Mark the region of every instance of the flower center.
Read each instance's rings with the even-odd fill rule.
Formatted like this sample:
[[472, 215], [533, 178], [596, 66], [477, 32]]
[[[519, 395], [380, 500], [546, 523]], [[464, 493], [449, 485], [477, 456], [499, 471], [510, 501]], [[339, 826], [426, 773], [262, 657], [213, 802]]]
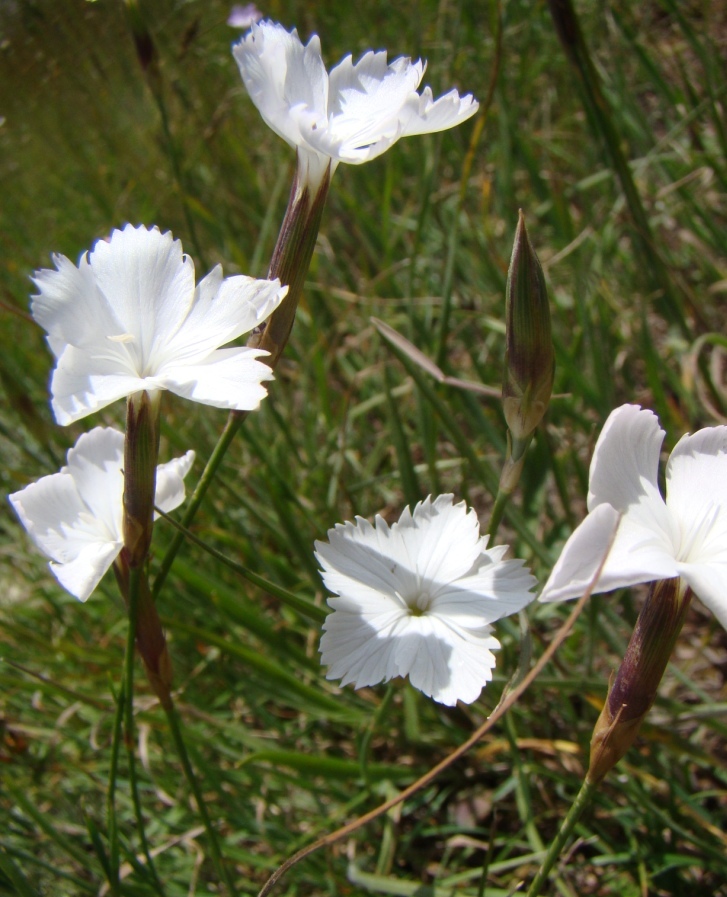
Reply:
[[150, 365], [145, 353], [143, 345], [132, 333], [123, 333], [119, 334], [107, 335], [106, 339], [122, 347], [122, 354], [125, 353], [131, 373], [142, 379], [151, 375]]
[[430, 610], [432, 599], [428, 591], [421, 589], [405, 597], [401, 595], [402, 600], [408, 609], [410, 615], [418, 617], [424, 615]]

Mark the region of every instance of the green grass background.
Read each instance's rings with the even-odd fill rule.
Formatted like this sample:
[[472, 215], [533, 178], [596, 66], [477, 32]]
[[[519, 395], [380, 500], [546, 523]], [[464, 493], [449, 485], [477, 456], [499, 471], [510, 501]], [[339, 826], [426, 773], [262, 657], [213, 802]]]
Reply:
[[[577, 4], [605, 101], [600, 113], [588, 104], [557, 37], [545, 2], [503, 2], [498, 54], [498, 5], [492, 2], [278, 2], [263, 11], [306, 37], [317, 31], [328, 64], [374, 47], [429, 60], [425, 79], [438, 95], [454, 85], [484, 100], [495, 83], [478, 141], [473, 122], [443, 134], [406, 140], [366, 167], [341, 166], [335, 174], [302, 306], [268, 401], [244, 424], [194, 525], [195, 535], [268, 579], [323, 606], [325, 597], [311, 547], [336, 521], [378, 513], [395, 520], [405, 503], [447, 490], [468, 501], [487, 522], [506, 435], [499, 403], [409, 374], [369, 323], [373, 314], [397, 329], [454, 376], [499, 386], [504, 352], [504, 286], [519, 207], [549, 278], [557, 361], [555, 399], [530, 451], [522, 482], [498, 536], [544, 580], [566, 536], [582, 518], [591, 450], [601, 424], [615, 405], [636, 401], [660, 414], [669, 449], [684, 432], [724, 421], [727, 141], [724, 111], [727, 11], [719, 1]], [[73, 258], [125, 221], [170, 228], [195, 260], [199, 276], [219, 261], [227, 273], [265, 274], [287, 198], [295, 154], [263, 124], [244, 90], [229, 48], [237, 33], [224, 23], [230, 8], [217, 0], [142, 0], [141, 9], [158, 55], [157, 101], [138, 60], [122, 3], [109, 0], [8, 0], [0, 5], [0, 446], [3, 495], [59, 468], [80, 431], [102, 423], [124, 425], [121, 404], [63, 430], [54, 424], [47, 399], [51, 359], [40, 330], [28, 316], [29, 275], [58, 251]], [[356, 692], [325, 681], [317, 656], [319, 625], [244, 581], [191, 544], [181, 552], [160, 598], [188, 741], [242, 895], [253, 893], [288, 854], [390, 796], [457, 746], [488, 716], [519, 660], [517, 621], [503, 621], [496, 679], [475, 705], [441, 708], [399, 681], [384, 705], [385, 686]], [[483, 744], [398, 810], [296, 867], [277, 889], [281, 895], [505, 895], [530, 878], [582, 781], [592, 727], [635, 620], [642, 594], [636, 591], [594, 598], [552, 665]], [[61, 590], [5, 504], [0, 519], [0, 894], [97, 895], [104, 886], [107, 857], [105, 802], [111, 731], [125, 638], [125, 614], [111, 578], [83, 606]], [[727, 895], [727, 636], [708, 613], [695, 604], [640, 740], [605, 783], [550, 891], [560, 895]], [[136, 715], [142, 800], [155, 861], [169, 897], [220, 892], [163, 716], [139, 674]], [[225, 413], [164, 396], [162, 460], [194, 447], [198, 475], [225, 422]], [[139, 852], [123, 761], [118, 794], [125, 895], [155, 894]], [[613, 165], [614, 144], [628, 161], [660, 259], [645, 251]], [[534, 652], [539, 653], [568, 610], [535, 606], [530, 612]], [[155, 531], [155, 562], [173, 534], [163, 521]]]

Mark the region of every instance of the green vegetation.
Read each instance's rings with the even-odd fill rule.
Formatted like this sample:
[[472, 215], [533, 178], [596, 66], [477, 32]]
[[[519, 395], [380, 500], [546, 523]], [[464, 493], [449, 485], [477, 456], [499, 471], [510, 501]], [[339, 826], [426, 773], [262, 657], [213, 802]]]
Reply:
[[[451, 490], [488, 521], [507, 444], [500, 401], [436, 381], [390, 347], [371, 321], [373, 315], [400, 332], [450, 376], [500, 388], [503, 374], [506, 275], [520, 207], [549, 282], [556, 361], [554, 398], [528, 452], [520, 484], [504, 513], [498, 536], [544, 581], [565, 539], [584, 515], [590, 451], [606, 415], [624, 401], [652, 408], [667, 431], [667, 450], [686, 432], [725, 420], [727, 149], [723, 48], [709, 37], [725, 32], [727, 14], [718, 2], [579, 4], [584, 36], [603, 102], [595, 102], [559, 42], [547, 5], [518, 0], [495, 2], [278, 2], [263, 11], [306, 37], [317, 31], [328, 64], [373, 47], [429, 59], [425, 79], [437, 96], [454, 85], [488, 103], [473, 121], [446, 133], [404, 141], [365, 167], [340, 166], [334, 176], [301, 308], [268, 398], [240, 429], [192, 526], [194, 537], [258, 576], [253, 582], [191, 541], [185, 541], [158, 599], [175, 669], [175, 698], [188, 749], [240, 895], [254, 894], [287, 856], [394, 795], [467, 739], [492, 711], [521, 660], [521, 633], [515, 619], [500, 622], [497, 677], [473, 706], [441, 707], [401, 682], [355, 692], [326, 681], [316, 655], [325, 596], [312, 547], [337, 521], [378, 514], [395, 520], [406, 503]], [[46, 390], [53, 360], [28, 310], [29, 275], [58, 251], [72, 258], [125, 221], [170, 228], [196, 262], [198, 277], [219, 261], [227, 273], [266, 274], [294, 169], [294, 152], [267, 128], [247, 96], [230, 52], [229, 6], [217, 0], [140, 2], [158, 56], [144, 75], [123, 5], [115, 0], [17, 0], [0, 5], [0, 442], [2, 495], [58, 469], [80, 432], [102, 423], [124, 426], [121, 402], [65, 430], [54, 424]], [[276, 888], [281, 895], [507, 895], [531, 880], [583, 780], [591, 733], [644, 597], [635, 590], [593, 598], [553, 662], [482, 742], [403, 805], [294, 867]], [[0, 528], [0, 894], [99, 895], [112, 865], [106, 802], [113, 733], [126, 639], [126, 613], [111, 575], [83, 606], [60, 588], [5, 502]], [[640, 739], [599, 790], [550, 886], [552, 895], [727, 895], [727, 634], [695, 601]], [[149, 847], [166, 897], [223, 893], [168, 724], [137, 664], [135, 771]], [[161, 460], [195, 448], [194, 483], [226, 423], [226, 413], [167, 395], [163, 397]], [[162, 893], [143, 853], [132, 798], [128, 755], [121, 750], [116, 795], [123, 896]], [[540, 654], [571, 608], [533, 605], [528, 609], [533, 655]], [[174, 535], [173, 524], [160, 519], [154, 534], [152, 575]]]

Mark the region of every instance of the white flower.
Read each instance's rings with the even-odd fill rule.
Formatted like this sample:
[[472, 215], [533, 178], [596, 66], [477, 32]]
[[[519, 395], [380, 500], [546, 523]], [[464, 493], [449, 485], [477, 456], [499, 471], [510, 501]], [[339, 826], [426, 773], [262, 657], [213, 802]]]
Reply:
[[217, 266], [195, 287], [194, 264], [170, 233], [128, 225], [122, 230], [113, 230], [109, 241], [98, 241], [91, 251], [83, 254], [77, 266], [61, 254], [53, 257], [57, 270], [41, 269], [33, 278], [39, 290], [30, 307], [35, 319], [47, 332], [49, 344], [58, 361], [51, 383], [53, 409], [58, 423], [66, 425], [117, 400], [140, 391], [170, 390], [180, 396], [218, 407], [246, 410], [256, 409], [266, 392], [260, 381], [272, 379], [272, 370], [256, 358], [269, 353], [248, 347], [219, 348], [260, 323], [275, 309], [288, 290], [276, 281], [263, 281], [241, 276], [223, 279], [221, 267]]
[[727, 426], [710, 427], [682, 437], [672, 452], [666, 468], [666, 502], [658, 488], [659, 457], [664, 434], [653, 412], [626, 404], [611, 413], [598, 439], [591, 465], [588, 500], [589, 514], [568, 540], [539, 599], [543, 601], [567, 600], [583, 594], [595, 575], [617, 527], [616, 536], [594, 591], [603, 592], [652, 581], [680, 577], [727, 628]]
[[507, 547], [487, 548], [487, 537], [481, 538], [476, 512], [466, 509], [464, 502], [454, 505], [452, 495], [442, 495], [433, 500], [429, 497], [415, 506], [413, 516], [407, 508], [391, 528], [377, 515], [374, 526], [359, 517], [328, 531], [329, 543], [316, 542], [316, 553], [327, 588], [338, 596], [327, 600], [334, 611], [326, 620], [320, 646], [322, 663], [330, 667], [326, 677], [360, 688], [408, 674], [411, 684], [444, 705], [474, 701], [491, 678], [495, 660], [492, 651], [500, 646], [489, 624], [526, 606], [532, 599], [535, 580], [519, 560], [503, 560]]
[[[83, 602], [87, 600], [123, 547], [122, 517], [124, 434], [111, 428], [96, 428], [81, 436], [68, 454], [68, 464], [55, 474], [46, 476], [8, 497], [24, 526], [39, 549], [51, 559], [50, 569], [68, 591]], [[192, 466], [195, 452], [189, 451], [183, 456], [157, 467], [155, 504], [166, 512], [179, 506], [185, 498], [183, 479]]]
[[235, 46], [233, 51], [247, 90], [266, 123], [299, 152], [299, 163], [311, 184], [317, 186], [330, 163], [332, 172], [339, 162], [359, 164], [379, 156], [401, 137], [444, 130], [465, 121], [477, 111], [478, 104], [470, 94], [461, 98], [455, 89], [435, 101], [430, 88], [426, 86], [420, 95], [417, 91], [424, 74], [425, 63], [401, 57], [388, 64], [386, 51], [366, 52], [355, 65], [350, 54], [328, 73], [324, 67], [318, 35], [313, 35], [304, 47], [295, 29], [288, 33], [281, 24], [265, 21], [257, 25]]

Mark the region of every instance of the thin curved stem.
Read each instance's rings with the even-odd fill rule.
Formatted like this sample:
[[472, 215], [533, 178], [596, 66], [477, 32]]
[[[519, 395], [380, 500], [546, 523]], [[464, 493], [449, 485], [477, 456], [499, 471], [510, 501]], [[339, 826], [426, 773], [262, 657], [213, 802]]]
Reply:
[[[247, 415], [247, 412], [233, 412], [229, 415], [225, 426], [185, 509], [181, 522], [181, 528], [188, 528], [197, 512], [236, 433]], [[152, 596], [156, 600], [185, 537], [183, 529], [179, 529], [175, 534], [164, 556], [152, 587]]]

